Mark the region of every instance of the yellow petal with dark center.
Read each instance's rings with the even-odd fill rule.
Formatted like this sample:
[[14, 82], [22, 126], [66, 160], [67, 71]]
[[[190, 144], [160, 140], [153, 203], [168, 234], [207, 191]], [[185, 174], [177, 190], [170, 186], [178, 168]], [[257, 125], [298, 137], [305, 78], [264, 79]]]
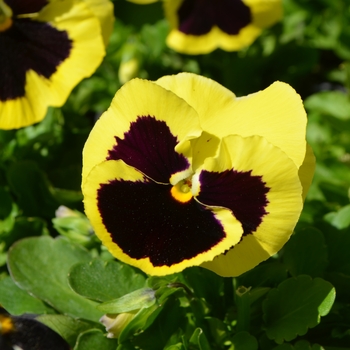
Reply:
[[[162, 136], [167, 135], [166, 128], [174, 140], [174, 146], [177, 154], [184, 155], [190, 163], [192, 157], [190, 140], [197, 138], [201, 135], [201, 129], [196, 111], [183, 100], [171, 92], [150, 81], [134, 79], [124, 85], [116, 94], [109, 109], [98, 120], [90, 134], [83, 151], [83, 182], [90, 171], [95, 165], [110, 158], [110, 153], [118, 145], [117, 138], [124, 141], [128, 136], [130, 140], [130, 147], [141, 154], [160, 152], [154, 148], [161, 147], [159, 143], [163, 142]], [[174, 184], [190, 175], [192, 171], [190, 167], [185, 172], [178, 175], [175, 180], [170, 181]], [[150, 128], [146, 130], [144, 125], [141, 129], [141, 124], [150, 126], [150, 122], [154, 125], [164, 125], [157, 131]], [[137, 133], [138, 137], [132, 136], [133, 130], [140, 129]], [[154, 164], [160, 170], [164, 165], [163, 161], [162, 164]], [[165, 151], [169, 144], [164, 145], [162, 151]], [[169, 149], [170, 154], [175, 151]], [[142, 138], [142, 142], [136, 140]], [[168, 184], [170, 179], [165, 180]]]

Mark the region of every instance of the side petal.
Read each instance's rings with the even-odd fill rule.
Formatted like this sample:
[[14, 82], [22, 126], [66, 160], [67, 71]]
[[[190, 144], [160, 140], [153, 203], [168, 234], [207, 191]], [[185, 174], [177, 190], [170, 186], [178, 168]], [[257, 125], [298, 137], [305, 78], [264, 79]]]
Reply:
[[191, 175], [191, 155], [190, 140], [199, 137], [201, 133], [198, 115], [187, 103], [173, 93], [149, 81], [138, 79], [134, 79], [124, 85], [116, 94], [109, 109], [98, 120], [90, 134], [83, 151], [83, 181], [94, 166], [108, 159], [121, 159], [158, 182], [169, 183], [170, 176], [178, 172], [184, 171], [183, 178]]
[[235, 98], [234, 94], [219, 84], [210, 79], [189, 73], [183, 73], [173, 76], [165, 76], [156, 82], [165, 88], [170, 90], [182, 98], [198, 112], [202, 128], [208, 132], [222, 138], [228, 135], [237, 134], [245, 137], [255, 135], [261, 136], [287, 154], [295, 163], [299, 167], [304, 161], [306, 146], [305, 136], [307, 119], [301, 98], [292, 87], [285, 83], [279, 82], [274, 83], [264, 90], [241, 98]]
[[198, 265], [213, 258], [222, 253], [240, 240], [242, 232], [241, 224], [234, 218], [229, 210], [216, 208], [208, 210], [193, 199], [184, 203], [180, 203], [171, 196], [171, 185], [164, 185], [155, 183], [133, 168], [127, 165], [122, 160], [116, 161], [111, 160], [102, 163], [93, 168], [83, 186], [85, 211], [101, 241], [115, 257], [128, 264], [135, 266], [152, 275], [164, 275], [178, 272], [189, 266]]
[[300, 168], [299, 169], [299, 176], [303, 189], [303, 193], [302, 195], [304, 201], [307, 195], [307, 194], [312, 182], [315, 170], [316, 164], [316, 159], [314, 155], [313, 151], [310, 145], [308, 144], [307, 143], [305, 158]]
[[253, 19], [252, 24], [257, 27], [262, 28], [266, 28], [272, 25], [282, 19], [283, 13], [282, 0], [241, 0], [251, 9]]
[[64, 60], [50, 79], [52, 83], [51, 106], [60, 106], [65, 102], [73, 88], [84, 78], [91, 76], [101, 63], [105, 53], [104, 43], [103, 42], [99, 22], [84, 2], [79, 2], [74, 4], [70, 11], [59, 17], [54, 19], [51, 23], [56, 29], [68, 32], [68, 36], [72, 41], [73, 45], [68, 59]]
[[89, 8], [98, 19], [99, 20], [102, 33], [104, 41], [104, 45], [107, 46], [111, 35], [113, 30], [114, 20], [115, 22], [114, 13], [114, 7], [113, 3], [109, 0], [84, 0], [86, 4], [87, 4]]
[[[248, 270], [278, 251], [288, 240], [296, 224], [302, 209], [302, 188], [298, 174], [298, 169], [292, 160], [283, 152], [259, 136], [243, 138], [239, 136], [229, 136], [223, 139], [219, 155], [215, 158], [206, 160], [202, 171], [197, 174], [195, 184], [198, 193], [197, 197], [200, 202], [206, 205], [216, 206], [220, 205], [231, 210], [233, 214], [242, 224], [244, 231], [243, 239], [226, 253], [217, 257], [211, 262], [204, 263], [202, 266], [212, 270], [222, 276], [236, 276]], [[241, 261], [241, 256], [248, 256]]]

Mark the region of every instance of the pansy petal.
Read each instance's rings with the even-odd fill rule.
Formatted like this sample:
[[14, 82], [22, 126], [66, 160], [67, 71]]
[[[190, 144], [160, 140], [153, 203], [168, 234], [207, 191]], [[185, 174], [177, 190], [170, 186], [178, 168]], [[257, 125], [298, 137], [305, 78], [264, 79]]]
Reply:
[[272, 25], [277, 22], [282, 18], [283, 14], [282, 1], [280, 0], [241, 0], [251, 9], [253, 19], [252, 22], [255, 26], [262, 28], [266, 28]]
[[312, 149], [310, 145], [308, 144], [307, 144], [305, 157], [304, 161], [299, 169], [299, 176], [303, 189], [303, 193], [302, 195], [304, 201], [305, 199], [312, 182], [315, 170], [316, 162], [316, 160]]
[[99, 20], [105, 46], [107, 46], [111, 35], [113, 30], [114, 20], [115, 20], [114, 15], [114, 8], [113, 3], [109, 0], [83, 0], [88, 6], [93, 13]]
[[[30, 88], [27, 92], [25, 97], [20, 97], [6, 101], [0, 101], [0, 129], [10, 129], [17, 128], [35, 123], [40, 121], [46, 113], [47, 105], [45, 98], [46, 98], [46, 89], [42, 89], [43, 84], [41, 78], [34, 72], [30, 70], [26, 75], [27, 87], [29, 84]], [[32, 101], [36, 101], [36, 103], [32, 103]]]
[[[302, 188], [298, 174], [298, 169], [292, 160], [283, 152], [259, 136], [254, 136], [245, 138], [238, 136], [228, 136], [223, 139], [219, 155], [215, 158], [206, 160], [202, 171], [197, 174], [194, 181], [198, 194], [197, 199], [206, 205], [221, 206], [230, 209], [237, 219], [241, 222], [244, 229], [244, 235], [241, 241], [228, 252], [217, 257], [211, 262], [206, 262], [203, 266], [223, 276], [236, 276], [248, 270], [278, 251], [290, 237], [302, 210]], [[241, 261], [240, 257], [246, 253], [248, 258]], [[256, 258], [251, 259], [255, 254]], [[235, 255], [236, 250], [239, 254]]]
[[97, 122], [86, 143], [83, 152], [83, 181], [94, 166], [105, 160], [112, 159], [121, 159], [158, 182], [169, 183], [169, 176], [178, 172], [186, 171], [183, 177], [188, 176], [191, 172], [190, 164], [191, 158], [190, 140], [200, 136], [201, 130], [197, 113], [184, 101], [171, 92], [150, 81], [134, 79], [123, 86], [116, 94], [109, 109], [101, 117]]
[[101, 63], [105, 53], [104, 45], [102, 40], [99, 22], [92, 14], [84, 2], [75, 3], [70, 11], [52, 21], [51, 24], [59, 30], [68, 32], [68, 36], [73, 41], [73, 46], [69, 58], [62, 62], [56, 71], [50, 79], [55, 90], [51, 102], [53, 106], [59, 106], [63, 104], [69, 95], [74, 86], [84, 78], [89, 77]]
[[235, 98], [234, 94], [213, 80], [190, 73], [183, 73], [172, 76], [166, 76], [160, 79], [156, 83], [173, 92], [182, 98], [198, 112], [202, 128], [206, 131], [221, 138], [233, 134], [238, 134], [245, 137], [255, 135], [261, 136], [286, 153], [295, 163], [298, 167], [303, 163], [306, 149], [305, 133], [307, 119], [301, 98], [292, 87], [285, 83], [279, 82], [274, 83], [264, 90], [241, 98]]
[[[17, 128], [35, 123], [43, 119], [47, 106], [60, 106], [64, 103], [72, 89], [79, 81], [93, 73], [102, 60], [105, 53], [98, 21], [87, 8], [84, 3], [77, 3], [68, 12], [48, 23], [25, 18], [14, 19], [13, 24], [8, 30], [0, 33], [0, 50], [6, 52], [0, 59], [0, 73], [1, 78], [0, 93], [0, 128], [5, 129]], [[9, 113], [12, 109], [22, 113], [15, 116]], [[49, 8], [51, 3], [44, 8]]]
[[[199, 204], [193, 199], [184, 203], [180, 203], [172, 197], [171, 190], [172, 186], [159, 184], [150, 180], [137, 170], [121, 161], [111, 160], [103, 162], [92, 169], [83, 185], [83, 189], [85, 210], [98, 236], [113, 255], [125, 263], [138, 267], [148, 274], [157, 275], [164, 275], [178, 272], [189, 266], [198, 265], [213, 258], [226, 250], [239, 241], [242, 233], [241, 224], [234, 218], [229, 210], [218, 208], [209, 210]], [[225, 221], [225, 225], [220, 224]]]
[[[43, 22], [50, 22], [56, 18], [57, 17], [62, 15], [70, 10], [76, 1], [77, 0], [46, 0], [47, 6], [43, 7], [40, 11], [34, 15], [35, 19], [35, 20]], [[34, 0], [35, 2], [39, 0]]]

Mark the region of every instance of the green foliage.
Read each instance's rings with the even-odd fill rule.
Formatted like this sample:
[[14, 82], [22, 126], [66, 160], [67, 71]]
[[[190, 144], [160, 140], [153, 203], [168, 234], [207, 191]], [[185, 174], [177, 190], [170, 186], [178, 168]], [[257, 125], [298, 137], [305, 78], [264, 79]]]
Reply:
[[320, 317], [328, 314], [333, 304], [335, 297], [335, 291], [333, 287], [330, 283], [319, 278], [312, 280], [309, 276], [301, 275], [296, 278], [290, 278], [281, 283], [278, 287], [271, 290], [263, 304], [264, 318], [267, 334], [270, 339], [274, 339], [278, 343], [282, 343], [284, 340], [289, 341], [296, 338], [297, 335], [305, 335], [308, 329], [316, 326], [320, 321]]
[[116, 299], [144, 286], [145, 284], [145, 279], [144, 275], [136, 271], [131, 267], [116, 261], [108, 261], [108, 262], [98, 259], [93, 260], [93, 261], [85, 263], [79, 263], [73, 266], [69, 274], [69, 283], [72, 289], [81, 295], [92, 300], [103, 301], [108, 301]]
[[[341, 350], [349, 348], [350, 338], [350, 113], [350, 5], [344, 0], [284, 0], [284, 17], [282, 22], [267, 30], [249, 47], [239, 52], [226, 52], [218, 50], [206, 55], [190, 56], [179, 54], [167, 48], [165, 41], [169, 26], [164, 18], [161, 1], [142, 6], [123, 0], [114, 0], [116, 21], [105, 59], [95, 74], [79, 84], [61, 109], [50, 108], [45, 119], [39, 124], [18, 130], [0, 131], [0, 305], [13, 315], [36, 314], [36, 318], [63, 336], [74, 350], [104, 349], [131, 350], [196, 350], [200, 349], [253, 350]], [[136, 269], [114, 260], [101, 246], [83, 212], [81, 190], [81, 152], [90, 130], [101, 113], [108, 108], [115, 93], [126, 79], [136, 76], [149, 79], [157, 79], [166, 74], [175, 74], [182, 71], [198, 73], [212, 78], [241, 96], [263, 89], [276, 80], [288, 82], [302, 95], [308, 115], [307, 138], [313, 149], [317, 160], [316, 173], [299, 222], [290, 240], [277, 255], [237, 278], [222, 278], [202, 268], [189, 268], [180, 273], [165, 277], [148, 277]], [[134, 316], [121, 332], [118, 339], [107, 338], [105, 329], [99, 321], [104, 312], [110, 316], [129, 311]], [[64, 216], [58, 208], [70, 207]], [[131, 60], [134, 65], [126, 70]]]
[[39, 238], [28, 238], [20, 241], [13, 245], [9, 253], [8, 260], [8, 265], [11, 276], [17, 285], [22, 289], [42, 300], [61, 312], [74, 317], [80, 317], [88, 320], [97, 321], [102, 315], [95, 307], [95, 303], [84, 298], [72, 291], [68, 284], [67, 276], [72, 265], [82, 261], [89, 261], [91, 257], [90, 253], [79, 246], [75, 246], [63, 239], [53, 239], [49, 237], [41, 237]]

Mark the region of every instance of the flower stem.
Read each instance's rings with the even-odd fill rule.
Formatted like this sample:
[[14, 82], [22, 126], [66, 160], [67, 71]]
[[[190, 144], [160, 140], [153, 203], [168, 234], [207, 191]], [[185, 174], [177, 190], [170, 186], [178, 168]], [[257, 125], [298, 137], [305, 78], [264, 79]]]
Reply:
[[[237, 332], [244, 331], [248, 331], [249, 333], [250, 323], [250, 307], [251, 303], [250, 296], [250, 291], [251, 287], [247, 288], [243, 286], [239, 286], [239, 287], [234, 286], [235, 288], [235, 298], [237, 309], [237, 324], [236, 328]], [[234, 279], [234, 285], [236, 281]]]

